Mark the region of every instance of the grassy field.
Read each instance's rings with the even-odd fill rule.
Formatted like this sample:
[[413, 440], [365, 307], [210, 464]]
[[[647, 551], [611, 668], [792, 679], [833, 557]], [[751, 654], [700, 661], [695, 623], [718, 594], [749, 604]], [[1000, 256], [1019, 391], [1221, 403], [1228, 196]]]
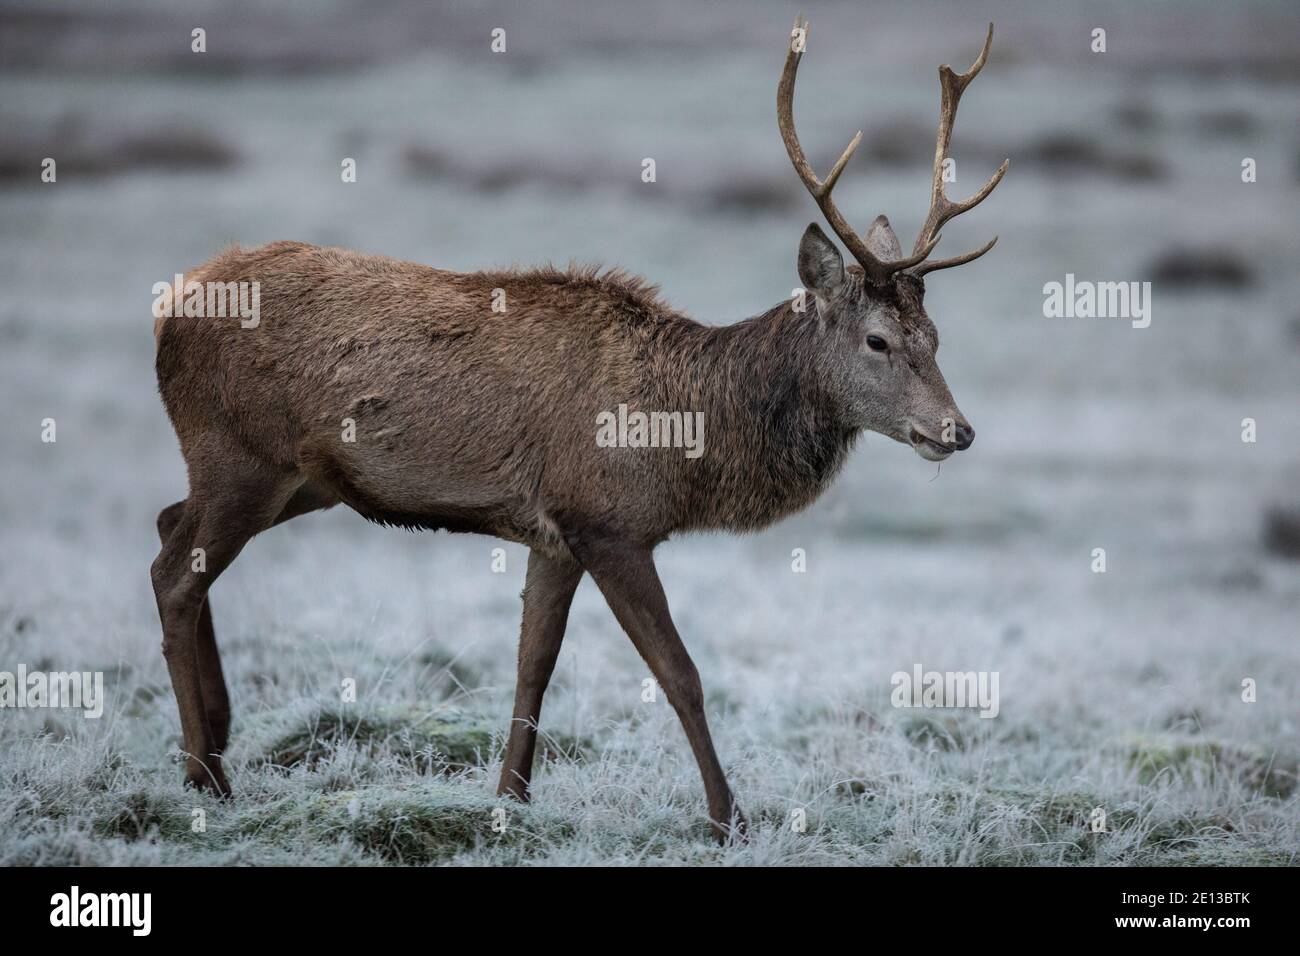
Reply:
[[[491, 539], [385, 531], [341, 510], [302, 518], [257, 538], [212, 589], [212, 606], [235, 714], [228, 768], [236, 799], [222, 803], [182, 790], [179, 731], [149, 579], [158, 511], [186, 494], [186, 473], [154, 387], [151, 290], [224, 248], [291, 238], [462, 269], [576, 259], [622, 266], [661, 284], [667, 301], [710, 324], [762, 312], [792, 294], [798, 237], [817, 211], [793, 175], [775, 128], [772, 97], [794, 8], [779, 2], [635, 3], [602, 15], [562, 5], [408, 3], [381, 18], [352, 0], [294, 13], [252, 3], [225, 17], [202, 1], [130, 0], [131, 19], [68, 0], [57, 14], [1, 11], [6, 95], [0, 181], [0, 670], [102, 671], [109, 696], [100, 720], [66, 710], [0, 710], [0, 864], [1247, 864], [1300, 863], [1300, 564], [1264, 532], [1270, 508], [1295, 508], [1300, 479], [1300, 297], [1294, 4], [1103, 4], [1110, 52], [1090, 52], [1091, 16], [1067, 5], [991, 0], [989, 7], [893, 0], [817, 10], [797, 108], [810, 158], [824, 170], [858, 127], [867, 135], [835, 196], [855, 223], [886, 211], [907, 245], [924, 213], [936, 116], [935, 64], [968, 65], [995, 16], [994, 54], [964, 102], [954, 142], [962, 197], [1011, 156], [999, 191], [944, 235], [946, 255], [1001, 237], [987, 258], [928, 279], [925, 306], [941, 332], [940, 366], [979, 443], [939, 469], [877, 435], [862, 439], [838, 481], [812, 509], [757, 536], [674, 539], [657, 554], [675, 620], [701, 671], [717, 750], [754, 831], [748, 845], [719, 848], [710, 842], [699, 776], [672, 708], [642, 698], [647, 671], [589, 580], [582, 583], [541, 723], [547, 742], [530, 807], [493, 797], [511, 707], [524, 553], [511, 545], [497, 574]], [[891, 707], [891, 674], [925, 670], [999, 672], [1000, 713]], [[1151, 323], [1045, 316], [1043, 286], [1066, 279], [1153, 282]], [[192, 23], [208, 25], [213, 54], [189, 53]], [[485, 37], [508, 21], [511, 53], [491, 54]], [[57, 183], [37, 179], [44, 156], [60, 157]], [[341, 182], [341, 157], [358, 159], [358, 181]], [[657, 159], [658, 181], [642, 182], [642, 157]], [[1258, 162], [1258, 181], [1242, 181], [1243, 156]]]
[[[47, 622], [32, 614], [5, 618], [5, 645], [19, 659], [105, 669], [110, 697], [104, 718], [89, 721], [73, 711], [10, 711], [0, 726], [0, 864], [584, 864], [1295, 864], [1298, 844], [1295, 727], [1297, 652], [1294, 640], [1252, 643], [1259, 702], [1240, 700], [1241, 656], [1225, 654], [1214, 622], [1242, 597], [1240, 580], [1207, 599], [1203, 581], [1163, 585], [1186, 606], [1177, 630], [1128, 639], [1148, 616], [1147, 582], [1070, 596], [1076, 612], [1064, 620], [1029, 590], [1051, 577], [1016, 560], [1012, 545], [952, 545], [973, 559], [938, 607], [888, 597], [860, 603], [851, 578], [867, 570], [879, 594], [902, 594], [940, 566], [925, 538], [884, 548], [850, 540], [812, 550], [822, 574], [794, 575], [772, 541], [712, 539], [664, 550], [664, 575], [702, 670], [719, 751], [755, 830], [748, 845], [720, 849], [709, 840], [697, 771], [670, 707], [641, 699], [646, 672], [588, 581], [580, 589], [569, 636], [545, 710], [533, 805], [497, 801], [493, 794], [511, 695], [514, 596], [521, 582], [523, 554], [509, 551], [507, 574], [492, 574], [488, 540], [383, 533], [341, 514], [268, 533], [214, 590], [214, 608], [237, 713], [229, 764], [237, 798], [224, 803], [183, 790], [180, 781], [178, 723], [143, 589], [128, 626], [87, 654], [51, 639]], [[889, 675], [914, 660], [936, 667], [992, 667], [1001, 673], [1001, 713], [987, 720], [970, 711], [897, 709], [889, 705]], [[1247, 592], [1255, 608], [1296, 601], [1288, 567], [1267, 563]], [[387, 585], [363, 595], [347, 590], [353, 563]], [[353, 537], [346, 563], [327, 554], [342, 533]], [[357, 681], [357, 703], [342, 704], [338, 690], [347, 677]], [[1007, 567], [994, 584], [984, 576], [986, 562]], [[1091, 832], [1092, 813], [1104, 809], [1106, 832]]]

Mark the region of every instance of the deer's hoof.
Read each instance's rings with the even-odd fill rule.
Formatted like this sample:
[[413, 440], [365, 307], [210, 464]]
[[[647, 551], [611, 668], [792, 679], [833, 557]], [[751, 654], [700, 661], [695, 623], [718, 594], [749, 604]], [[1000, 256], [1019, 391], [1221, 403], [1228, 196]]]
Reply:
[[202, 768], [196, 773], [187, 773], [185, 783], [186, 787], [208, 794], [223, 800], [232, 798], [233, 792], [220, 766], [206, 769]]
[[709, 821], [715, 838], [720, 845], [741, 845], [749, 843], [749, 827], [746, 819], [738, 808], [733, 808], [729, 824], [720, 823], [714, 820]]
[[497, 798], [511, 798], [523, 803], [529, 803], [531, 799], [531, 788], [528, 780], [513, 772], [505, 771], [502, 775], [496, 791]]

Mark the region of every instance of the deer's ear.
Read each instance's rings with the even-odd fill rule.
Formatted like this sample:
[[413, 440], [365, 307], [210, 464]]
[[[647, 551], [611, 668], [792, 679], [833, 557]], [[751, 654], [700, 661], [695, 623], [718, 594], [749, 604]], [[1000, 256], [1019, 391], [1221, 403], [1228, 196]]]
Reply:
[[903, 257], [902, 250], [898, 239], [885, 215], [879, 215], [872, 223], [865, 238], [865, 242], [869, 250], [880, 259], [887, 261], [898, 260]]
[[843, 283], [845, 272], [842, 258], [838, 249], [816, 224], [811, 223], [801, 238], [797, 261], [798, 274], [804, 286], [823, 298], [830, 298]]

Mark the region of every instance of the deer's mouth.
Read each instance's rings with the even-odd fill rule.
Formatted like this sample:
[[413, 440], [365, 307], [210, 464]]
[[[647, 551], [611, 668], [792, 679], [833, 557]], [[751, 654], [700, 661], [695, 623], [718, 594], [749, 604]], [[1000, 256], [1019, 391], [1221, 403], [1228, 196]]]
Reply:
[[945, 444], [930, 438], [913, 427], [909, 429], [909, 442], [920, 457], [929, 461], [941, 461], [947, 458], [956, 450], [955, 446]]

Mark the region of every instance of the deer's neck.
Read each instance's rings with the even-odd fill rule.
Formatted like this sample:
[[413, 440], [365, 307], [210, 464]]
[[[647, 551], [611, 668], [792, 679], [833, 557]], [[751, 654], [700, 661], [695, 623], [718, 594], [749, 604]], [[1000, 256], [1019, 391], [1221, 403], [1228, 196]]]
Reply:
[[832, 346], [814, 311], [799, 315], [786, 302], [761, 315], [731, 326], [701, 329], [681, 344], [688, 353], [676, 365], [686, 373], [676, 381], [680, 406], [704, 411], [704, 455], [682, 467], [690, 495], [684, 525], [753, 531], [811, 504], [835, 477], [860, 429], [844, 423], [819, 379], [820, 354]]

